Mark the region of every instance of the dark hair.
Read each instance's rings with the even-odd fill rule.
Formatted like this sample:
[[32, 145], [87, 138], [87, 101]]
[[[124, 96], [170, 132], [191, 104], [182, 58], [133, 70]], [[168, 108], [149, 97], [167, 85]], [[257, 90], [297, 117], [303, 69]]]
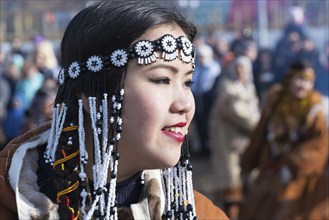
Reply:
[[304, 70], [308, 68], [312, 68], [312, 67], [311, 63], [307, 60], [303, 59], [295, 59], [297, 60], [293, 60], [289, 66], [289, 70], [303, 71]]
[[[100, 1], [87, 8], [84, 9], [75, 16], [69, 24], [63, 36], [61, 47], [61, 66], [66, 69], [74, 62], [85, 62], [90, 56], [95, 55], [107, 56], [116, 49], [128, 49], [131, 44], [151, 27], [161, 24], [176, 23], [186, 34], [188, 38], [192, 41], [196, 34], [196, 27], [183, 16], [173, 8], [164, 7], [158, 2], [150, 0], [112, 0], [110, 1]], [[83, 69], [80, 75], [77, 79], [67, 79], [64, 84], [60, 86], [56, 99], [55, 104], [60, 104], [65, 102], [67, 107], [67, 115], [64, 127], [72, 123], [77, 124], [78, 116], [78, 100], [81, 94], [91, 95], [99, 98], [105, 92], [109, 94], [109, 97], [116, 94], [121, 86], [126, 69], [125, 67], [121, 68], [110, 67], [99, 73], [95, 74]], [[56, 174], [55, 182], [58, 192], [66, 189], [79, 180], [77, 168], [79, 161], [78, 156], [65, 162], [65, 169], [60, 169], [61, 165], [54, 169]], [[79, 151], [77, 131], [75, 130], [62, 133], [59, 142], [56, 153], [56, 159], [57, 161], [63, 158], [63, 149], [68, 155]], [[75, 190], [65, 195], [69, 198], [60, 198], [58, 211], [61, 219], [66, 219], [73, 214], [66, 204], [65, 199], [69, 199], [70, 205], [75, 211], [79, 210], [79, 190]], [[69, 137], [75, 138], [75, 144], [68, 146], [67, 141]]]

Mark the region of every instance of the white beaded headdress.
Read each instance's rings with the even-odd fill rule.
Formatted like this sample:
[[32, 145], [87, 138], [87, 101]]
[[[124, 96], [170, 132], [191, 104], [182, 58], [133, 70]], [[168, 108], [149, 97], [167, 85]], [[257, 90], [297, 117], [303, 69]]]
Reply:
[[[74, 168], [79, 174], [79, 178], [72, 182], [64, 189], [57, 193], [57, 203], [66, 203], [68, 209], [72, 211], [71, 215], [74, 219], [80, 217], [84, 219], [117, 219], [116, 185], [117, 171], [119, 156], [117, 145], [120, 139], [123, 125], [122, 124], [121, 109], [124, 98], [123, 81], [118, 89], [117, 94], [110, 97], [105, 92], [99, 101], [95, 95], [88, 96], [88, 107], [84, 105], [81, 97], [78, 101], [78, 109], [69, 110], [64, 101], [55, 105], [53, 112], [51, 130], [44, 156], [46, 162], [52, 165], [54, 170], [60, 169], [64, 172], [68, 161], [72, 159], [79, 159], [79, 167]], [[84, 62], [75, 61], [66, 69], [60, 71], [58, 79], [61, 86], [65, 86], [66, 82], [70, 80], [80, 80], [86, 72], [98, 74], [110, 68], [124, 68], [130, 59], [137, 58], [138, 65], [146, 65], [155, 62], [158, 58], [167, 61], [172, 61], [179, 58], [185, 63], [191, 63], [194, 70], [194, 47], [188, 39], [183, 36], [176, 38], [171, 35], [167, 34], [154, 41], [142, 40], [137, 42], [129, 49], [117, 49], [108, 56], [93, 55]], [[168, 219], [196, 219], [192, 182], [192, 167], [189, 161], [187, 140], [186, 136], [182, 148], [181, 159], [175, 167], [162, 170], [162, 184], [166, 199], [166, 203], [163, 218]], [[89, 189], [88, 180], [85, 170], [85, 166], [90, 160], [86, 149], [85, 130], [84, 121], [86, 117], [90, 119], [93, 142], [92, 174], [93, 189]], [[71, 207], [67, 195], [78, 189], [80, 193], [80, 207], [78, 211]], [[66, 117], [68, 111], [78, 112], [78, 120], [76, 124], [68, 123]], [[70, 136], [63, 142], [62, 133], [76, 131], [78, 143], [73, 143], [73, 138]], [[74, 144], [79, 145], [79, 150], [66, 155], [64, 148], [69, 148]], [[88, 115], [84, 110], [84, 106], [90, 111]], [[106, 182], [111, 176], [110, 183]]]

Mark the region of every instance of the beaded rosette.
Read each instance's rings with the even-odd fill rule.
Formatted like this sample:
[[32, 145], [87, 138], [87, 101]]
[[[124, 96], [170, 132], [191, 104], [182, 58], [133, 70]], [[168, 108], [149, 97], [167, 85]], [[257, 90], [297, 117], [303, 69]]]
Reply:
[[[106, 92], [100, 100], [93, 96], [89, 96], [87, 106], [83, 104], [82, 97], [78, 99], [78, 109], [74, 110], [78, 113], [77, 124], [69, 123], [69, 127], [63, 125], [70, 119], [66, 118], [69, 107], [63, 102], [55, 104], [53, 111], [51, 130], [44, 156], [46, 163], [50, 164], [54, 170], [65, 172], [66, 163], [72, 159], [79, 159], [79, 166], [72, 169], [78, 173], [78, 178], [70, 183], [66, 188], [57, 192], [57, 202], [66, 205], [71, 212], [72, 219], [118, 219], [116, 196], [117, 166], [118, 168], [119, 155], [117, 147], [123, 127], [122, 122], [121, 109], [124, 98], [124, 92], [123, 83], [121, 82], [117, 94], [110, 97]], [[138, 65], [146, 65], [154, 63], [159, 59], [167, 61], [172, 61], [179, 58], [183, 63], [191, 63], [194, 70], [194, 57], [195, 49], [187, 37], [183, 36], [176, 38], [171, 35], [167, 34], [154, 41], [142, 40], [135, 43], [128, 49], [117, 49], [107, 56], [94, 55], [89, 57], [85, 62], [72, 62], [67, 69], [62, 69], [59, 74], [58, 81], [62, 87], [72, 80], [76, 80], [86, 72], [94, 74], [105, 72], [110, 68], [125, 68], [129, 59], [137, 59]], [[192, 181], [192, 167], [189, 161], [187, 139], [186, 137], [182, 147], [182, 154], [179, 163], [174, 167], [162, 170], [162, 185], [166, 199], [164, 212], [162, 217], [166, 219], [196, 219]], [[85, 116], [90, 118], [93, 141], [92, 177], [87, 177], [85, 170], [86, 164], [90, 162], [86, 148], [86, 128], [84, 124]], [[78, 145], [79, 149], [69, 154], [62, 149], [63, 134], [69, 132], [77, 132], [77, 142], [70, 135], [67, 139], [65, 145], [69, 146]], [[70, 206], [68, 194], [78, 189], [80, 193], [80, 206], [77, 210]], [[88, 186], [88, 179], [93, 179], [93, 189]], [[83, 108], [90, 109], [87, 116]]]

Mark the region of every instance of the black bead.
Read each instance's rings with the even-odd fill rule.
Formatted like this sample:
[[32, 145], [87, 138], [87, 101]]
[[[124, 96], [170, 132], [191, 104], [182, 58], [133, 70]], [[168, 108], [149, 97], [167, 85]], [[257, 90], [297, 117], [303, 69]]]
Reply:
[[112, 179], [116, 178], [117, 174], [113, 171], [111, 171], [111, 175], [110, 173]]
[[86, 182], [84, 181], [80, 181], [80, 186], [83, 188], [87, 187], [86, 186]]
[[114, 215], [115, 214], [114, 207], [110, 207], [110, 215]]
[[96, 120], [96, 125], [97, 127], [101, 127], [102, 125], [102, 121], [99, 119]]
[[99, 210], [95, 210], [93, 215], [95, 218], [99, 218], [100, 216], [100, 211]]
[[97, 196], [98, 195], [100, 195], [104, 192], [103, 191], [102, 187], [99, 187], [96, 191]]
[[162, 216], [162, 220], [167, 220], [166, 215], [167, 214], [163, 214]]
[[119, 133], [121, 133], [123, 129], [122, 126], [117, 126], [116, 131]]
[[111, 154], [114, 160], [119, 160], [120, 156], [120, 154], [118, 152], [114, 151], [113, 150], [112, 154]]
[[119, 100], [120, 103], [122, 103], [124, 99], [122, 95], [120, 95]]
[[193, 167], [191, 163], [188, 163], [187, 165], [187, 169], [188, 171], [192, 171]]
[[187, 207], [187, 211], [193, 211], [193, 206], [190, 204], [188, 204]]
[[175, 202], [171, 202], [171, 209], [175, 210], [176, 208], [176, 203]]
[[187, 220], [189, 219], [189, 212], [185, 211], [183, 214], [183, 218]]
[[116, 143], [116, 139], [115, 138], [111, 138], [110, 140], [110, 144], [113, 145]]
[[190, 158], [190, 157], [189, 153], [185, 153], [183, 156], [184, 159], [187, 160]]
[[172, 216], [172, 215], [171, 211], [167, 211], [166, 216], [167, 218], [171, 218]]
[[175, 214], [174, 212], [175, 219], [180, 219], [180, 212], [175, 211]]
[[184, 167], [187, 165], [187, 161], [185, 160], [181, 160], [180, 163], [181, 166]]
[[194, 216], [193, 220], [198, 220], [197, 216]]
[[184, 211], [184, 207], [181, 205], [179, 205], [179, 207], [178, 211], [181, 213], [185, 212]]

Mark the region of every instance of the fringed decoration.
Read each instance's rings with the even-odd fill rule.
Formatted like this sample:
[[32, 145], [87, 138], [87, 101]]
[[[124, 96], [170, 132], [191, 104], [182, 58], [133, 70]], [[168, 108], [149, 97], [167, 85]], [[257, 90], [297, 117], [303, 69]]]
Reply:
[[187, 220], [185, 219], [193, 220], [197, 219], [196, 215], [194, 197], [193, 191], [192, 174], [192, 166], [189, 161], [189, 155], [187, 143], [187, 137], [185, 137], [184, 143], [182, 147], [182, 154], [181, 158], [179, 162], [175, 167], [162, 170], [162, 183], [165, 196], [166, 199], [165, 208], [163, 215], [163, 219], [171, 220], [172, 219], [176, 219]]

